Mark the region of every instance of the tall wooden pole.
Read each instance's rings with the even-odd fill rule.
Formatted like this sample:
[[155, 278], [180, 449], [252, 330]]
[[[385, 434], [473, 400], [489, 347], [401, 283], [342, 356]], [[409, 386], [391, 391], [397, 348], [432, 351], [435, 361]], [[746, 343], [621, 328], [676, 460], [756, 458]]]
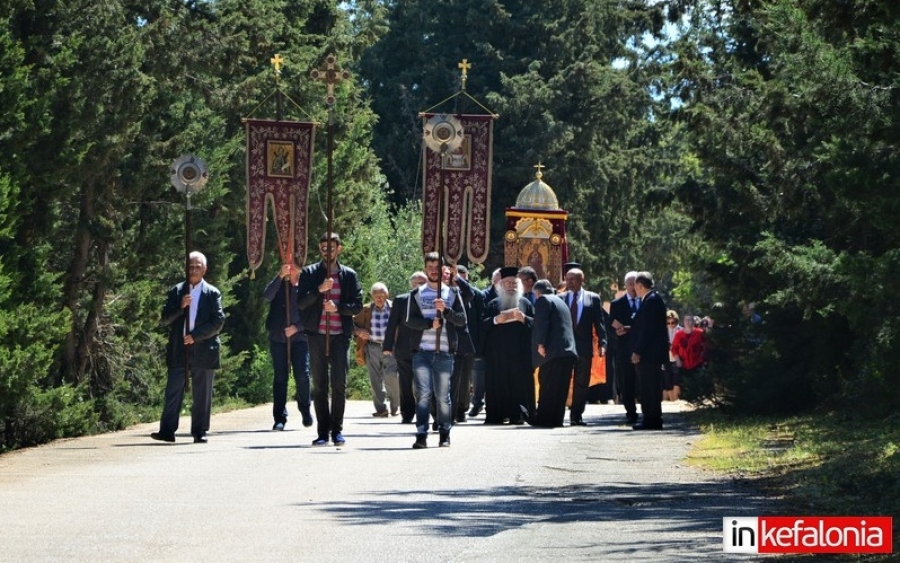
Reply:
[[[332, 248], [333, 218], [334, 214], [333, 205], [333, 155], [334, 103], [328, 105], [328, 119], [326, 149], [327, 156], [326, 217], [326, 278], [331, 276], [334, 263]], [[326, 313], [325, 332], [325, 356], [330, 357], [330, 313]], [[326, 295], [322, 298], [327, 300], [330, 296]]]
[[[274, 69], [276, 88], [276, 120], [280, 122], [283, 118], [283, 95], [279, 86], [281, 67], [285, 60], [277, 52], [270, 61]], [[290, 294], [292, 287], [292, 282], [290, 273], [284, 278], [283, 285], [285, 296], [285, 316], [284, 325], [288, 329], [291, 325], [291, 320], [292, 316]], [[291, 228], [288, 242], [289, 262], [293, 269], [294, 263], [294, 246], [293, 231], [295, 208], [291, 206], [289, 212], [289, 217]], [[286, 344], [286, 356], [288, 373], [290, 374], [292, 368], [291, 357], [291, 350], [292, 338], [285, 334]]]
[[[437, 200], [436, 245], [438, 256], [438, 262], [439, 272], [436, 298], [441, 298], [442, 294], [444, 259], [444, 242], [443, 237], [444, 215], [444, 162], [448, 149], [447, 145], [443, 144], [439, 155], [440, 161], [440, 178]], [[436, 353], [440, 352], [440, 341], [443, 324], [441, 324], [436, 329], [436, 340], [435, 347]], [[436, 316], [440, 316], [440, 313], [436, 311]]]
[[[191, 191], [189, 185], [186, 190], [185, 221], [185, 282], [183, 288], [183, 295], [190, 295], [191, 291], [190, 276], [190, 255], [192, 243], [191, 240]], [[191, 371], [190, 370], [190, 351], [189, 346], [184, 344], [184, 358], [185, 378], [184, 389], [186, 393], [190, 390]], [[190, 322], [190, 306], [184, 309], [184, 327], [185, 335], [190, 334], [192, 328]]]
[[[324, 82], [327, 90], [325, 100], [328, 111], [328, 122], [326, 147], [327, 159], [326, 200], [326, 277], [331, 277], [334, 261], [332, 247], [333, 219], [333, 162], [334, 110], [336, 99], [334, 92], [335, 85], [342, 80], [349, 78], [350, 72], [338, 68], [336, 56], [332, 53], [327, 56], [323, 67], [311, 71], [311, 78]], [[330, 313], [325, 314], [325, 354], [327, 358], [330, 354]], [[328, 295], [324, 295], [323, 301], [328, 300]]]

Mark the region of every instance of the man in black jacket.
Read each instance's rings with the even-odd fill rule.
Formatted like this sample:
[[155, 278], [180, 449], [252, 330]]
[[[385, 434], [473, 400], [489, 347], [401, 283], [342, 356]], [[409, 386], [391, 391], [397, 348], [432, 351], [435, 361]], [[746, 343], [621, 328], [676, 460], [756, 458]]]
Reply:
[[666, 321], [666, 307], [660, 295], [652, 289], [654, 284], [651, 274], [647, 272], [639, 272], [635, 280], [635, 291], [640, 300], [640, 305], [633, 321], [631, 333], [632, 361], [635, 365], [640, 387], [642, 422], [633, 426], [633, 430], [661, 430], [663, 426], [661, 407], [663, 366], [668, 360], [669, 342]]
[[168, 375], [163, 413], [161, 417], [159, 431], [151, 434], [152, 439], [168, 442], [174, 442], [184, 395], [186, 372], [190, 371], [193, 403], [191, 410], [191, 433], [195, 443], [206, 443], [210, 421], [214, 371], [220, 367], [220, 342], [218, 336], [224, 325], [225, 319], [221, 292], [203, 279], [207, 269], [207, 260], [203, 254], [195, 251], [189, 254], [188, 288], [185, 292], [185, 282], [178, 283], [169, 290], [161, 315], [161, 324], [169, 328], [169, 335], [166, 356]]
[[468, 284], [468, 269], [462, 265], [457, 265], [455, 275], [451, 277], [451, 285], [458, 288], [465, 308], [467, 321], [466, 326], [458, 329], [458, 345], [455, 353], [453, 373], [451, 379], [451, 399], [456, 423], [467, 423], [467, 414], [471, 400], [470, 387], [476, 352], [475, 344], [478, 338], [480, 309], [483, 305], [480, 301], [481, 295]]
[[532, 353], [533, 365], [539, 368], [539, 398], [535, 417], [530, 421], [533, 426], [550, 428], [563, 426], [567, 396], [573, 367], [577, 358], [577, 353], [570, 310], [566, 305], [554, 292], [552, 284], [547, 280], [540, 280], [532, 286], [536, 294], [534, 319], [532, 329]]
[[395, 297], [388, 321], [384, 342], [382, 348], [383, 354], [392, 354], [396, 360], [398, 371], [400, 390], [400, 403], [401, 423], [406, 424], [412, 423], [415, 416], [416, 406], [412, 366], [412, 330], [403, 323], [411, 291], [416, 289], [427, 281], [425, 273], [421, 271], [417, 271], [410, 276], [409, 281], [410, 292], [404, 293]]
[[[313, 381], [313, 401], [316, 414], [318, 436], [313, 442], [313, 446], [326, 446], [330, 437], [336, 447], [346, 443], [342, 433], [345, 407], [349, 343], [353, 333], [353, 316], [359, 313], [363, 306], [361, 285], [354, 270], [338, 263], [337, 259], [342, 249], [340, 238], [336, 233], [321, 236], [319, 248], [323, 258], [320, 262], [303, 268], [298, 283], [298, 304], [304, 329], [307, 335], [310, 359], [310, 369]], [[329, 408], [329, 384], [331, 388], [331, 407]]]
[[636, 399], [637, 379], [634, 365], [631, 360], [631, 337], [630, 333], [634, 317], [639, 307], [639, 300], [635, 291], [635, 280], [637, 272], [627, 272], [624, 279], [626, 293], [611, 302], [610, 306], [611, 326], [610, 342], [611, 356], [614, 363], [614, 392], [618, 397], [626, 412], [626, 423], [632, 425], [637, 423]]
[[269, 344], [273, 367], [273, 430], [282, 431], [287, 423], [288, 412], [286, 406], [289, 375], [293, 372], [296, 388], [296, 398], [302, 418], [303, 426], [310, 427], [314, 423], [311, 414], [309, 359], [307, 339], [304, 333], [297, 304], [297, 287], [300, 270], [291, 264], [283, 264], [278, 275], [271, 280], [264, 291], [264, 297], [269, 303], [269, 310], [266, 321], [266, 327], [269, 334]]

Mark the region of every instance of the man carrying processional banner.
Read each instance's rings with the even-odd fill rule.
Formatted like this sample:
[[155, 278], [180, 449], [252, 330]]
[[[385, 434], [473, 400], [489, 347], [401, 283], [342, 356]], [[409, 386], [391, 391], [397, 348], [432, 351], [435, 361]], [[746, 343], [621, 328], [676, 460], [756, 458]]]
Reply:
[[[489, 248], [493, 122], [498, 116], [489, 111], [486, 115], [471, 115], [460, 111], [451, 115], [434, 113], [432, 108], [419, 114], [423, 120], [423, 202], [422, 251], [427, 256], [436, 256], [443, 267], [445, 263], [458, 263], [465, 253], [470, 262], [482, 264], [488, 256]], [[436, 354], [416, 354], [413, 359], [416, 391], [419, 397], [435, 395], [439, 403], [447, 406], [447, 413], [455, 412], [451, 420], [438, 420], [441, 435], [440, 446], [449, 446], [449, 430], [454, 422], [465, 422], [469, 400], [469, 384], [472, 374], [483, 380], [483, 370], [475, 368], [474, 347], [468, 331], [464, 331], [450, 355], [450, 374], [443, 369], [446, 365], [431, 360]], [[464, 58], [457, 66], [462, 70], [460, 90], [446, 101], [463, 95], [483, 109], [482, 105], [464, 91], [469, 63]], [[425, 447], [423, 421], [417, 407], [417, 439], [414, 448]], [[441, 276], [437, 275], [437, 292], [441, 295]], [[442, 409], [438, 409], [440, 419], [446, 417]], [[442, 326], [436, 329], [439, 343]], [[412, 299], [418, 290], [411, 292]], [[435, 316], [434, 323], [441, 324]]]
[[[305, 428], [312, 425], [308, 344], [300, 318], [297, 300], [297, 288], [300, 270], [305, 265], [307, 246], [307, 216], [315, 127], [314, 123], [282, 120], [282, 103], [285, 98], [291, 101], [279, 88], [275, 91], [277, 120], [245, 119], [246, 133], [247, 212], [247, 254], [252, 277], [264, 258], [268, 208], [271, 204], [281, 264], [278, 273], [265, 288], [264, 295], [269, 304], [266, 324], [273, 367], [273, 431], [285, 430], [288, 412], [286, 408], [289, 376], [293, 373], [296, 386], [296, 400]], [[272, 59], [277, 84], [284, 59], [277, 53]]]

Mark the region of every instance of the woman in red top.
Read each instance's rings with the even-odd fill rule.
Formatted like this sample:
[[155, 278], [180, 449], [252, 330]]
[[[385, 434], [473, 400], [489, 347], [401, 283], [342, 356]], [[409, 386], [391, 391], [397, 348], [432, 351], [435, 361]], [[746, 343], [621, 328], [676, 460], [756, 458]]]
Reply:
[[705, 347], [705, 340], [703, 330], [695, 326], [695, 318], [691, 315], [685, 315], [683, 322], [683, 328], [675, 334], [671, 346], [671, 354], [676, 357], [675, 363], [679, 366], [683, 380], [692, 377], [704, 363]]

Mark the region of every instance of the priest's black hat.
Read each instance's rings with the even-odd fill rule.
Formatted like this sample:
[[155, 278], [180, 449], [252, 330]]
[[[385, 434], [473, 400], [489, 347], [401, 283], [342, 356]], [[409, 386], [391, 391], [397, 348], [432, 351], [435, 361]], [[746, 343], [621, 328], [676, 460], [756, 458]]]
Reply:
[[500, 278], [515, 277], [518, 273], [518, 267], [512, 266], [508, 266], [500, 269]]

